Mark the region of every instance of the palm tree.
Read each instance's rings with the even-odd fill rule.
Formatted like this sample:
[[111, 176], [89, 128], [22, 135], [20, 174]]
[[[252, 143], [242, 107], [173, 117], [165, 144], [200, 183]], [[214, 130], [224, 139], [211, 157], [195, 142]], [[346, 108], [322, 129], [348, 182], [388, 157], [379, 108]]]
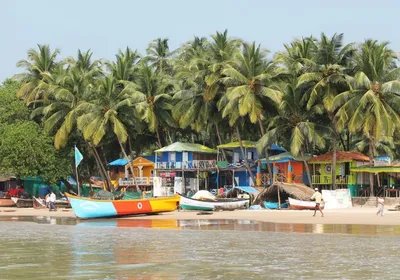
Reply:
[[140, 59], [140, 55], [136, 50], [134, 51], [127, 47], [125, 52], [120, 51], [116, 55], [116, 61], [111, 62], [107, 63], [108, 68], [117, 81], [133, 81], [135, 73], [135, 67]]
[[134, 82], [127, 83], [122, 93], [128, 93], [136, 97], [136, 100], [142, 100], [135, 105], [135, 106], [139, 114], [148, 125], [150, 132], [156, 133], [159, 147], [163, 147], [163, 142], [160, 135], [160, 129], [163, 127], [175, 127], [176, 125], [174, 120], [171, 115], [172, 105], [169, 101], [173, 98], [170, 93], [173, 86], [167, 77], [159, 75], [156, 72], [151, 66], [141, 63], [138, 68], [137, 77]]
[[27, 72], [25, 73], [15, 75], [14, 78], [22, 82], [22, 84], [20, 88], [17, 93], [17, 97], [24, 99], [27, 104], [34, 100], [41, 99], [45, 99], [47, 96], [47, 84], [43, 81], [44, 75], [48, 75], [56, 68], [58, 64], [56, 61], [57, 56], [59, 52], [58, 48], [51, 52], [49, 45], [38, 45], [38, 51], [34, 49], [28, 49], [28, 60], [21, 60], [17, 62], [17, 67], [21, 67], [26, 68]]
[[323, 107], [320, 105], [314, 105], [310, 110], [306, 110], [306, 106], [302, 100], [304, 92], [296, 87], [297, 82], [294, 78], [291, 83], [287, 83], [282, 90], [283, 98], [279, 106], [279, 114], [271, 119], [269, 129], [259, 140], [257, 146], [260, 151], [271, 144], [280, 140], [289, 139], [290, 150], [293, 156], [301, 155], [307, 171], [307, 174], [310, 185], [312, 188], [312, 180], [308, 164], [305, 158], [305, 152], [309, 152], [311, 146], [314, 145], [320, 148], [325, 148], [325, 137], [328, 129], [322, 124], [318, 123], [319, 116], [323, 114]]
[[[355, 62], [356, 72], [351, 90], [340, 93], [333, 99], [333, 108], [339, 108], [336, 116], [338, 119], [337, 124], [337, 128], [340, 132], [347, 124], [350, 132], [354, 133], [358, 132], [362, 132], [369, 141], [369, 154], [371, 166], [375, 151], [375, 143], [378, 139], [392, 137], [396, 128], [400, 128], [399, 108], [400, 100], [400, 70], [395, 63], [396, 55], [388, 46], [387, 42], [379, 43], [375, 40], [367, 40], [360, 46], [360, 50], [355, 57]], [[373, 177], [371, 173], [370, 178], [370, 194], [373, 195]]]
[[91, 61], [92, 53], [90, 50], [84, 52], [78, 51], [77, 59], [71, 58], [67, 59], [69, 67], [65, 70], [62, 65], [58, 67], [51, 73], [44, 74], [44, 79], [48, 84], [48, 99], [42, 99], [35, 101], [39, 105], [32, 113], [32, 118], [43, 114], [44, 129], [50, 133], [56, 131], [54, 142], [56, 148], [59, 149], [65, 146], [68, 140], [70, 134], [76, 126], [76, 122], [79, 115], [76, 109], [80, 102], [90, 97], [96, 81], [102, 73], [100, 67], [100, 61], [97, 60]]
[[[124, 92], [119, 91], [117, 87], [117, 82], [112, 75], [110, 75], [102, 80], [96, 92], [96, 99], [90, 102], [84, 102], [78, 106], [78, 110], [84, 110], [84, 113], [78, 119], [78, 127], [82, 132], [85, 140], [91, 143], [95, 146], [99, 145], [108, 132], [115, 135], [120, 146], [122, 152], [129, 165], [132, 175], [135, 179], [135, 175], [132, 164], [125, 151], [124, 146], [128, 138], [128, 133], [124, 121], [121, 116], [127, 115], [134, 116], [134, 111], [133, 107], [134, 103], [142, 100], [128, 95]], [[135, 182], [137, 191], [140, 192], [136, 179]], [[114, 187], [110, 186], [112, 191]]]
[[340, 92], [348, 88], [348, 82], [351, 78], [351, 67], [350, 62], [355, 50], [353, 44], [343, 45], [343, 34], [334, 34], [330, 39], [322, 32], [320, 40], [308, 39], [312, 43], [314, 67], [307, 72], [301, 75], [298, 82], [299, 87], [310, 86], [310, 95], [304, 95], [308, 98], [307, 105], [307, 109], [311, 108], [317, 100], [320, 100], [326, 111], [330, 120], [333, 134], [331, 138], [332, 142], [333, 155], [332, 160], [332, 188], [336, 188], [336, 147], [337, 138], [341, 136], [335, 128], [334, 110], [332, 107], [334, 97]]
[[[232, 64], [227, 64], [221, 73], [226, 76], [223, 80], [228, 89], [226, 94], [221, 99], [219, 103], [219, 108], [222, 109], [222, 117], [230, 116], [230, 124], [236, 123], [236, 118], [248, 116], [252, 124], [258, 122], [260, 130], [261, 136], [265, 134], [262, 121], [267, 115], [276, 112], [276, 106], [280, 103], [281, 95], [274, 87], [273, 81], [279, 76], [280, 72], [273, 63], [266, 61], [266, 52], [261, 50], [260, 46], [256, 47], [254, 43], [250, 44], [244, 43], [242, 52], [236, 55]], [[266, 147], [265, 153], [268, 162], [269, 155], [268, 152], [268, 147]], [[267, 164], [270, 176], [272, 177], [272, 172], [269, 164]], [[238, 114], [232, 114], [232, 111], [238, 111]]]
[[158, 38], [156, 39], [151, 42], [146, 50], [147, 56], [145, 60], [150, 62], [151, 66], [155, 68], [156, 72], [160, 74], [164, 74], [166, 73], [171, 74], [171, 68], [168, 60], [171, 56], [173, 54], [169, 49], [168, 40], [167, 38], [161, 39], [163, 38]]

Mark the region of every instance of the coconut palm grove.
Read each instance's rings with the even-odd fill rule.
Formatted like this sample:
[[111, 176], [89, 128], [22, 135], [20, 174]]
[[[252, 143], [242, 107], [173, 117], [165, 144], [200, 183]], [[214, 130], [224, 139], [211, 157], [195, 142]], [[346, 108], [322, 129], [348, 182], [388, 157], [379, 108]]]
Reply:
[[317, 155], [332, 151], [358, 151], [372, 158], [383, 154], [398, 158], [400, 98], [400, 69], [397, 65], [397, 56], [388, 43], [371, 39], [344, 45], [344, 34], [303, 37], [283, 45], [281, 51], [273, 53], [256, 42], [246, 42], [231, 35], [225, 30], [206, 37], [194, 37], [175, 50], [169, 49], [167, 38], [159, 38], [149, 43], [146, 53], [138, 53], [133, 45], [117, 51], [113, 61], [99, 60], [91, 50], [77, 50], [76, 57], [63, 57], [61, 51], [48, 45], [33, 46], [17, 64], [21, 71], [5, 81], [0, 88], [0, 172], [26, 176], [40, 176], [51, 183], [73, 173], [73, 146], [78, 146], [84, 158], [80, 167], [81, 181], [95, 174], [109, 182], [106, 164], [114, 159], [150, 154], [155, 150], [175, 142], [199, 143], [213, 148], [223, 143], [246, 140], [257, 141], [257, 149], [268, 157], [269, 148], [273, 143], [283, 147], [296, 156], [303, 157], [307, 154]]

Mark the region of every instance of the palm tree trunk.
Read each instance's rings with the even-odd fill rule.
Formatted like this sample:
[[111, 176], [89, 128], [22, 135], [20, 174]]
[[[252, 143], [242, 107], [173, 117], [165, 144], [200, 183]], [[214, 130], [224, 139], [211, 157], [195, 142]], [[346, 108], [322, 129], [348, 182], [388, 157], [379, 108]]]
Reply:
[[[370, 166], [374, 165], [373, 164], [373, 155], [374, 157], [373, 148], [374, 142], [372, 136], [370, 136], [369, 139], [369, 150]], [[370, 173], [369, 177], [370, 183], [370, 196], [373, 196], [374, 186], [374, 177], [373, 173]]]
[[[273, 176], [271, 168], [269, 159], [268, 146], [265, 149], [266, 162], [269, 178], [273, 179]], [[261, 137], [265, 134], [264, 127], [263, 129], [262, 123], [260, 118], [258, 118], [258, 120], [260, 128], [261, 134], [262, 134]]]
[[236, 124], [237, 137], [238, 135], [239, 143], [240, 147], [245, 166], [251, 177], [253, 182], [254, 185], [256, 182], [255, 178], [248, 163], [246, 156], [245, 157], [243, 146], [241, 137], [238, 124], [237, 126]]
[[107, 171], [104, 166], [96, 147], [90, 145], [91, 148], [96, 158], [101, 171], [101, 174], [102, 172], [105, 179], [104, 181], [106, 185], [106, 187], [110, 192], [114, 192], [114, 187], [111, 183], [111, 180]]
[[337, 135], [333, 134], [332, 144], [333, 148], [332, 163], [331, 162], [332, 166], [331, 170], [332, 174], [332, 189], [335, 190], [336, 188], [336, 163], [337, 159], [336, 148], [336, 136]]
[[305, 165], [308, 178], [311, 189], [313, 187], [311, 177], [309, 166], [305, 158], [305, 156], [303, 150], [299, 151], [301, 152], [302, 159], [304, 164]]
[[134, 181], [136, 189], [137, 192], [140, 193], [140, 191], [139, 187], [137, 183], [136, 177], [134, 173], [134, 170], [132, 164], [132, 160], [129, 158], [128, 157], [122, 144], [120, 140], [118, 139], [117, 139], [120, 146], [122, 152], [129, 165], [129, 167], [131, 171]]
[[[215, 124], [217, 136], [218, 137], [219, 145], [223, 145], [222, 144], [221, 136], [219, 130], [218, 123]], [[225, 161], [227, 161], [227, 159], [226, 154], [224, 149], [221, 149], [222, 154]]]
[[155, 131], [156, 131], [157, 141], [157, 145], [158, 143], [159, 148], [162, 148], [161, 140], [158, 127], [157, 127]]

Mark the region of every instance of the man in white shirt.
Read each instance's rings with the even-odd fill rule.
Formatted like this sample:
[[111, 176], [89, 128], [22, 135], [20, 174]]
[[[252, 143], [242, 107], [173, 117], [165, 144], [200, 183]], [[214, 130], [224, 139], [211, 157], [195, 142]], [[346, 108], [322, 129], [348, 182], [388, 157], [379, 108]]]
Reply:
[[49, 211], [53, 211], [51, 210], [57, 211], [55, 204], [56, 198], [56, 196], [52, 190], [51, 189], [51, 193], [49, 197], [49, 202], [50, 204]]
[[321, 209], [320, 205], [322, 202], [322, 194], [320, 193], [318, 188], [315, 188], [315, 192], [311, 198], [311, 200], [314, 200], [314, 198], [316, 202], [316, 206], [315, 208], [313, 217], [314, 216], [315, 218], [316, 212], [318, 209], [321, 213], [321, 217], [324, 217], [324, 215]]

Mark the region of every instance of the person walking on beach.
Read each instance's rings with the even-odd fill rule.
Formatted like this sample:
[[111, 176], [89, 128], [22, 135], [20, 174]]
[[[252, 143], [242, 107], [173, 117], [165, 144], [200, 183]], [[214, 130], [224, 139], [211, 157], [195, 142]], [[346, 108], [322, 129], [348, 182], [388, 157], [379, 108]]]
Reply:
[[316, 213], [316, 212], [318, 209], [321, 213], [321, 217], [324, 217], [324, 215], [321, 209], [320, 205], [322, 201], [322, 194], [320, 193], [318, 188], [315, 188], [315, 192], [311, 198], [311, 200], [314, 200], [315, 198], [316, 203], [315, 210], [314, 208], [314, 213], [313, 217], [315, 217]]
[[378, 197], [378, 212], [375, 214], [378, 215], [380, 214], [382, 217], [384, 213], [384, 201], [383, 197]]
[[51, 192], [49, 198], [50, 207], [49, 205], [49, 211], [53, 211], [51, 210], [57, 211], [55, 204], [56, 198], [56, 196], [52, 190], [49, 192]]

